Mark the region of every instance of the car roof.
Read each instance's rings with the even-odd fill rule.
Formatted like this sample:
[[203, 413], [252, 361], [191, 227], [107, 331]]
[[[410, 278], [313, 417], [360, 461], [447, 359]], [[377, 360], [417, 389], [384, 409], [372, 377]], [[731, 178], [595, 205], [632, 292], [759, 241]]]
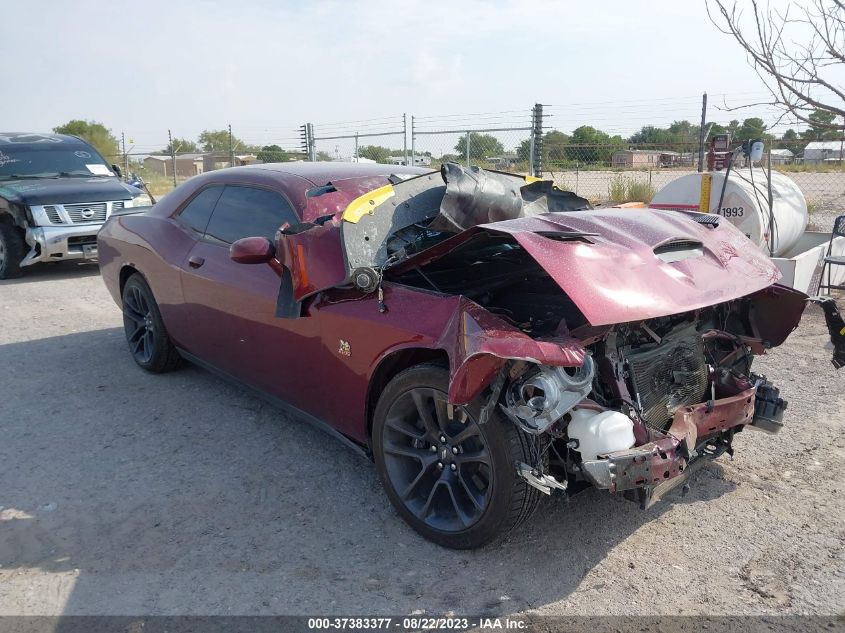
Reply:
[[0, 132], [0, 146], [19, 145], [28, 145], [46, 143], [65, 143], [75, 145], [87, 144], [83, 140], [75, 136], [62, 134], [48, 133], [18, 132]]
[[251, 170], [272, 171], [280, 174], [293, 175], [312, 181], [316, 185], [321, 185], [334, 180], [342, 180], [374, 176], [386, 176], [402, 174], [418, 175], [428, 173], [433, 170], [418, 167], [372, 163], [360, 163], [329, 161], [310, 162], [299, 161], [295, 162], [256, 164], [235, 168], [239, 170]]

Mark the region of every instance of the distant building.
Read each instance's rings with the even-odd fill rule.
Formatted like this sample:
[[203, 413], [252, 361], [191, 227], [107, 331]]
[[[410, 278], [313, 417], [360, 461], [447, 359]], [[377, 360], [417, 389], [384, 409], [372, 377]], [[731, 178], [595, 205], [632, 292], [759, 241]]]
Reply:
[[[254, 154], [245, 154], [230, 156], [228, 152], [223, 151], [221, 152], [209, 152], [202, 154], [203, 167], [204, 171], [211, 171], [219, 169], [227, 168], [231, 166], [240, 166], [253, 164], [261, 162]], [[234, 158], [234, 165], [231, 164], [231, 158]]]
[[[426, 155], [417, 155], [413, 157], [413, 162], [414, 166], [431, 166], [431, 157]], [[389, 156], [389, 164], [398, 165], [406, 165], [405, 161], [404, 156]]]
[[485, 160], [493, 164], [496, 169], [506, 169], [513, 168], [519, 160], [518, 155], [514, 152], [506, 152], [498, 156], [491, 156], [485, 157]]
[[816, 164], [828, 161], [841, 161], [843, 158], [843, 141], [816, 141], [808, 143], [803, 152], [803, 163]]
[[665, 167], [681, 164], [681, 156], [678, 152], [655, 150], [649, 150], [629, 149], [615, 152], [612, 157], [612, 166], [617, 167], [645, 168], [652, 167], [656, 168]]
[[[230, 167], [230, 155], [226, 152], [212, 152], [206, 153], [177, 154], [174, 159], [169, 155], [151, 155], [144, 158], [143, 163], [145, 169], [150, 173], [169, 178], [173, 177], [174, 163], [176, 177], [186, 179], [210, 171]], [[260, 162], [254, 154], [234, 155], [234, 166], [246, 165]]]
[[175, 161], [175, 175], [179, 178], [189, 178], [204, 172], [203, 154], [182, 154], [176, 156], [174, 161], [172, 157], [168, 155], [151, 155], [146, 157], [143, 162], [145, 170], [150, 173], [169, 178], [173, 177], [174, 163]]
[[[771, 149], [770, 151], [772, 164], [785, 164], [793, 162], [794, 158], [794, 154], [788, 149]], [[765, 158], [763, 162], [765, 165]]]

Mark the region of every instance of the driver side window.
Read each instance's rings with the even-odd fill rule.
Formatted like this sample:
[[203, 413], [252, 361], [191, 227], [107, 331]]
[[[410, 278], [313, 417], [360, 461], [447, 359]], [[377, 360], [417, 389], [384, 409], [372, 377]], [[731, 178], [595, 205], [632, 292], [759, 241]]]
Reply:
[[205, 232], [207, 238], [227, 244], [245, 237], [262, 236], [272, 240], [280, 226], [285, 223], [295, 224], [299, 221], [289, 203], [279, 194], [268, 190], [245, 186], [226, 185], [215, 207]]

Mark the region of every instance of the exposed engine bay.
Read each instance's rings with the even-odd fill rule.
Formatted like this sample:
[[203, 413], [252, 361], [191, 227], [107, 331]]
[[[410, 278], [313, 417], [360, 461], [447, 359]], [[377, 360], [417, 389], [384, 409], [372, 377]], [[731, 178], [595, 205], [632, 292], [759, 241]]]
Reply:
[[[495, 246], [485, 245], [481, 252], [456, 251], [423, 268], [411, 268], [397, 278], [400, 282], [442, 292], [465, 294], [489, 312], [531, 337], [552, 340], [568, 337], [581, 343], [587, 353], [579, 366], [548, 366], [524, 360], [511, 360], [501, 369], [502, 376], [485, 395], [519, 428], [534, 439], [535, 463], [522, 465], [520, 475], [543, 492], [572, 493], [590, 485], [623, 493], [647, 507], [685, 478], [679, 478], [696, 459], [731, 452], [733, 436], [747, 425], [772, 433], [780, 429], [787, 404], [765, 377], [752, 373], [753, 357], [784, 339], [793, 326], [765, 330], [769, 340], [761, 339], [757, 321], [760, 311], [771, 299], [762, 294], [674, 315], [598, 327], [592, 326], [565, 292], [519, 249], [505, 241]], [[800, 317], [804, 302], [802, 294], [785, 288], [778, 299]]]

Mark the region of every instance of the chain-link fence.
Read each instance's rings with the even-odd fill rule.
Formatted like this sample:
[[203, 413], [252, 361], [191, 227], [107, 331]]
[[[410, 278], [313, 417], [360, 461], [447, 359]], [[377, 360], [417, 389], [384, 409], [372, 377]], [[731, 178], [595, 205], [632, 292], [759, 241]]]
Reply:
[[204, 143], [185, 142], [168, 133], [153, 152], [154, 142], [139, 145], [122, 135], [120, 153], [107, 157], [128, 172], [138, 172], [158, 194], [199, 173], [230, 166], [296, 160], [371, 162], [437, 168], [446, 161], [551, 178], [561, 187], [596, 202], [649, 201], [656, 191], [675, 179], [698, 170], [710, 137], [729, 130], [735, 143], [757, 136], [765, 137], [772, 168], [791, 177], [805, 195], [810, 210], [845, 204], [845, 140], [837, 136], [816, 142], [805, 133], [788, 133], [783, 124], [766, 130], [763, 120], [776, 120], [773, 112], [749, 112], [742, 123], [732, 119], [734, 112], [712, 108], [709, 115], [701, 96], [691, 97], [527, 107], [523, 109], [436, 115], [402, 114], [354, 121], [307, 123], [297, 126], [232, 126], [207, 134]]

